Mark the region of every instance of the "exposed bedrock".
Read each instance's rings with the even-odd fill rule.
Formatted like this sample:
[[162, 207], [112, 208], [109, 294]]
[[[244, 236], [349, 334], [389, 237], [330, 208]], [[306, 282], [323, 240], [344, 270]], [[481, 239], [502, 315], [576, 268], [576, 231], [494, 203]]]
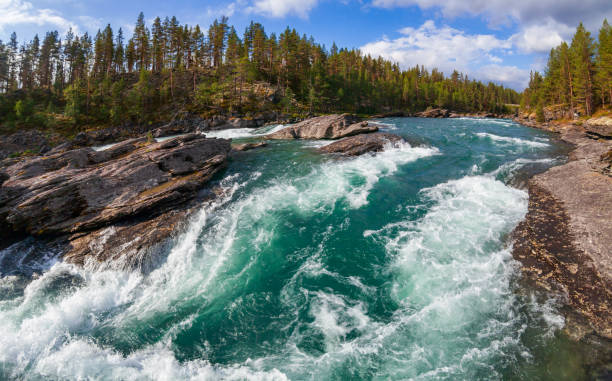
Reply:
[[[73, 242], [73, 247], [68, 249], [66, 257], [71, 258], [71, 250], [78, 250], [79, 261], [91, 254], [102, 260], [111, 252], [113, 242], [119, 243], [123, 238], [108, 239], [112, 234], [107, 234], [105, 244], [93, 242], [98, 229], [113, 229], [124, 232], [125, 239], [133, 240], [136, 230], [129, 228], [144, 223], [150, 230], [149, 235], [156, 237], [164, 228], [176, 225], [176, 219], [163, 217], [155, 222], [155, 218], [187, 206], [189, 201], [198, 197], [203, 187], [212, 176], [223, 167], [230, 149], [230, 141], [223, 139], [208, 139], [198, 134], [191, 134], [152, 144], [145, 138], [127, 140], [107, 150], [97, 152], [89, 148], [76, 149], [53, 155], [22, 160], [3, 169], [6, 178], [0, 188], [0, 222], [2, 241], [9, 242], [12, 236], [25, 234], [52, 239], [63, 237]], [[142, 250], [160, 240], [155, 238], [146, 243], [146, 234], [142, 234], [144, 244], [139, 245]]]
[[606, 154], [612, 149], [612, 142], [589, 139], [581, 127], [570, 127], [563, 130], [562, 138], [575, 145], [575, 149], [570, 155], [570, 161], [533, 177], [529, 182], [529, 208], [525, 219], [515, 230], [514, 256], [523, 263], [524, 273], [539, 283], [553, 289], [560, 290], [564, 293], [568, 304], [587, 319], [594, 331], [603, 337], [612, 338], [612, 180], [609, 173], [609, 165]]

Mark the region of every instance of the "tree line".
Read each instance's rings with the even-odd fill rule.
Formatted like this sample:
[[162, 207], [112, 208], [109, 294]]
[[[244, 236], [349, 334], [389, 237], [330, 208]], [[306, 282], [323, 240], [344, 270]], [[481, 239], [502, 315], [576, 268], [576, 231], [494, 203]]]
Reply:
[[528, 110], [536, 111], [537, 116], [542, 122], [544, 118], [543, 108], [547, 106], [553, 106], [563, 111], [571, 118], [576, 114], [583, 115], [592, 115], [598, 108], [609, 108], [612, 103], [612, 29], [606, 18], [599, 32], [596, 41], [580, 22], [569, 45], [565, 41], [551, 50], [544, 73], [532, 72], [530, 78], [529, 87], [524, 91], [521, 102], [521, 107]]
[[241, 36], [225, 17], [215, 20], [206, 31], [198, 26], [181, 25], [176, 18], [156, 18], [150, 26], [146, 25], [144, 15], [140, 12], [131, 37], [127, 41], [121, 28], [115, 32], [109, 24], [93, 36], [86, 33], [79, 36], [70, 29], [62, 39], [57, 31], [47, 32], [42, 40], [37, 35], [29, 42], [19, 43], [14, 32], [7, 43], [0, 42], [0, 122], [13, 125], [43, 123], [52, 124], [64, 120], [76, 125], [133, 122], [140, 123], [168, 117], [167, 113], [178, 108], [194, 112], [250, 114], [268, 109], [300, 114], [334, 112], [375, 113], [394, 110], [419, 111], [431, 106], [469, 112], [507, 112], [506, 104], [518, 103], [520, 96], [516, 91], [491, 83], [483, 84], [455, 71], [448, 77], [436, 69], [430, 71], [421, 66], [402, 70], [397, 63], [363, 54], [357, 49], [338, 48], [334, 42], [330, 49], [288, 27], [281, 34], [267, 33], [261, 23], [251, 22]]

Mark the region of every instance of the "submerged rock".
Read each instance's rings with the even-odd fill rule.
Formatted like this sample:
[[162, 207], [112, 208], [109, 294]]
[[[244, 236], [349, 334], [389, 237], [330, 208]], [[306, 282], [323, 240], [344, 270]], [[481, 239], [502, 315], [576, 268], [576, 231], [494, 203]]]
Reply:
[[335, 114], [311, 118], [266, 136], [268, 139], [338, 139], [349, 136], [378, 131], [378, 127], [369, 125], [367, 121], [361, 121], [358, 117], [348, 114]]
[[350, 156], [354, 156], [361, 155], [368, 152], [378, 152], [384, 149], [385, 145], [392, 144], [404, 141], [404, 139], [397, 135], [386, 133], [372, 133], [374, 134], [360, 135], [345, 138], [323, 147], [319, 148], [319, 152], [330, 153], [338, 153]]
[[[121, 223], [125, 232], [133, 239], [133, 231], [124, 227], [152, 219], [182, 205], [195, 198], [202, 187], [225, 163], [230, 149], [230, 141], [223, 139], [208, 139], [198, 134], [190, 134], [158, 143], [150, 143], [144, 138], [128, 140], [104, 151], [97, 152], [89, 148], [76, 149], [54, 155], [23, 160], [4, 169], [8, 177], [0, 188], [0, 234], [4, 240], [14, 234], [27, 234], [54, 238], [60, 236], [80, 237], [78, 242], [88, 241], [97, 229], [111, 227], [117, 223]], [[79, 244], [79, 257], [85, 256], [83, 248], [89, 247], [89, 254], [95, 253], [94, 246]], [[154, 237], [160, 232], [160, 226], [171, 222], [165, 217], [150, 234]]]

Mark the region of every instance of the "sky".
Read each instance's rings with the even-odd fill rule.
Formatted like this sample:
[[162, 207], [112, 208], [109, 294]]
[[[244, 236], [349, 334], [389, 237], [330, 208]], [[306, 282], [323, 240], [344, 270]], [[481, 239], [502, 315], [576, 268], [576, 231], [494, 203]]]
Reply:
[[327, 0], [164, 0], [133, 1], [119, 0], [0, 0], [0, 39], [6, 41], [14, 30], [20, 42], [31, 40], [35, 34], [43, 35], [50, 30], [58, 30], [62, 36], [70, 27], [79, 34], [86, 31], [93, 33], [110, 23], [115, 30], [121, 27], [126, 35], [130, 35], [139, 12], [143, 11], [149, 24], [155, 17], [176, 16], [181, 23], [206, 27], [216, 18], [226, 15], [240, 34], [251, 20], [262, 23], [267, 32], [281, 33], [288, 25], [329, 48], [334, 41], [339, 47], [356, 48], [374, 56], [382, 56], [398, 63], [404, 68], [420, 64], [430, 69], [437, 68], [448, 75], [455, 69], [483, 81], [492, 81], [521, 91], [527, 85], [530, 71], [544, 69], [550, 49], [565, 40], [569, 43], [576, 27], [581, 21], [595, 37], [605, 17], [612, 23], [612, 0]]

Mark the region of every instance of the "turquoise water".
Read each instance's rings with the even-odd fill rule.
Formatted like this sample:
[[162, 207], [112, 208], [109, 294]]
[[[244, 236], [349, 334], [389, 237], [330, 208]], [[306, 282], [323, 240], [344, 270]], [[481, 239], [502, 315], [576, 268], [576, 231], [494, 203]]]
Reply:
[[[585, 379], [581, 356], [562, 332], [564, 321], [555, 298], [520, 286], [519, 264], [513, 260], [507, 236], [527, 212], [527, 193], [521, 188], [527, 173], [541, 171], [564, 160], [567, 148], [542, 131], [525, 128], [506, 120], [397, 118], [380, 120], [382, 129], [405, 136], [410, 142], [378, 154], [346, 159], [315, 152], [326, 141], [274, 141], [266, 148], [236, 154], [214, 182], [225, 189], [223, 197], [201, 207], [161, 263], [150, 272], [83, 269], [59, 262], [51, 253], [45, 258], [30, 258], [31, 240], [0, 252], [0, 378], [19, 379], [181, 380], [186, 379], [338, 380], [361, 379], [465, 380], [488, 379]], [[260, 130], [223, 131], [210, 134], [245, 139], [277, 127]]]

